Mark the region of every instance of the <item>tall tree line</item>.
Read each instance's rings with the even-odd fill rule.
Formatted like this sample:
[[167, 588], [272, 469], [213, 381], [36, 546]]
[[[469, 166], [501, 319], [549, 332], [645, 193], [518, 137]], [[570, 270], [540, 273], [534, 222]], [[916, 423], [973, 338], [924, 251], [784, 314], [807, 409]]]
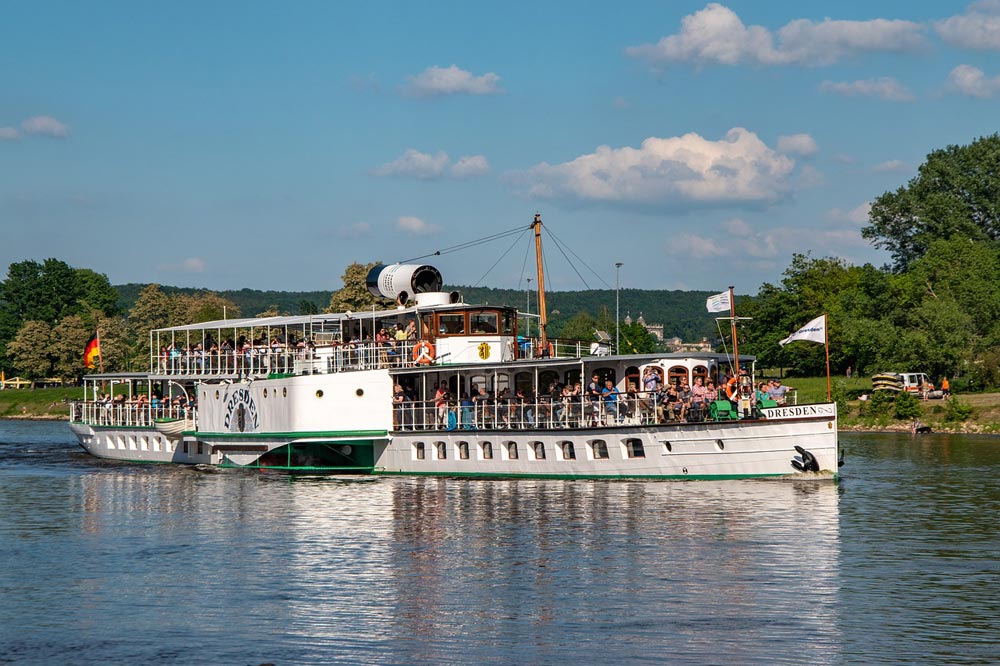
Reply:
[[739, 311], [755, 318], [745, 331], [746, 349], [768, 367], [788, 367], [801, 374], [822, 374], [825, 370], [824, 350], [816, 345], [778, 346], [777, 341], [820, 313], [827, 313], [831, 364], [834, 372], [854, 371], [871, 374], [886, 371], [925, 371], [934, 376], [966, 376], [975, 387], [1000, 386], [1000, 153], [1000, 135], [994, 134], [964, 146], [952, 146], [930, 153], [909, 184], [875, 198], [863, 236], [892, 255], [892, 265], [877, 268], [871, 265], [851, 266], [838, 259], [796, 255], [779, 284], [765, 284], [755, 299], [739, 303]]

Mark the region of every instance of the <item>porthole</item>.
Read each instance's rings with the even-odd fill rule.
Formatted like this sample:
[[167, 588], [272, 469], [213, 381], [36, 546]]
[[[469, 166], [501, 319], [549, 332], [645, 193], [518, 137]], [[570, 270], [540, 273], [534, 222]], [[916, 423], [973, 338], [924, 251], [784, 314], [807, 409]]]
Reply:
[[282, 390], [282, 395], [283, 397], [287, 397], [287, 387], [283, 387]]
[[724, 440], [718, 439], [716, 441], [716, 446], [719, 451], [721, 451], [725, 449], [725, 445], [723, 441]]
[[220, 394], [219, 390], [216, 390], [215, 393], [215, 398], [218, 400], [220, 398]]
[[671, 442], [667, 441], [663, 442], [666, 453], [667, 452], [672, 452], [672, 447]]
[[265, 388], [263, 390], [263, 397], [266, 398], [268, 397], [268, 390], [269, 389]]
[[322, 398], [323, 396], [323, 391], [321, 390], [317, 390], [315, 394], [317, 398]]
[[362, 388], [358, 388], [355, 393], [357, 397], [361, 397], [364, 395], [364, 391]]

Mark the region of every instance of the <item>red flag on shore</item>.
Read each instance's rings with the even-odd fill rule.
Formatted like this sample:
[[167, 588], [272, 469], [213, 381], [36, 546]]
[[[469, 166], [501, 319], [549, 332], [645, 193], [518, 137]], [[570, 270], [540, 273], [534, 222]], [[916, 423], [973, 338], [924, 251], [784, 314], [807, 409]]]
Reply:
[[84, 356], [85, 368], [94, 368], [96, 364], [96, 359], [100, 358], [100, 342], [99, 335], [95, 333], [89, 340], [86, 346]]

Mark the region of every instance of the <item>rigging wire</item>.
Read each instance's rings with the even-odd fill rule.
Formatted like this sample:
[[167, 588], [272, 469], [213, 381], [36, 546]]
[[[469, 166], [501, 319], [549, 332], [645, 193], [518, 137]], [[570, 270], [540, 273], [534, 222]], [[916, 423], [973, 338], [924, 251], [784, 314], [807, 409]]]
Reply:
[[445, 254], [472, 247], [503, 238], [507, 236], [519, 233], [525, 230], [524, 225], [519, 227], [505, 231], [483, 238], [466, 242], [427, 254], [397, 262], [403, 264], [435, 256], [439, 256]]
[[[478, 287], [489, 274], [500, 262], [516, 245], [521, 240], [519, 237], [514, 239], [514, 242], [500, 255], [496, 261], [476, 283], [472, 285], [473, 288]], [[531, 229], [529, 226], [527, 229], [523, 229], [523, 231], [527, 231]]]
[[566, 255], [563, 246], [565, 246], [574, 257], [593, 274], [600, 282], [604, 284], [606, 288], [611, 289], [611, 285], [606, 281], [590, 266], [566, 244], [546, 227], [542, 227], [554, 241], [570, 265], [584, 284], [590, 289], [589, 285], [576, 268], [572, 261]]

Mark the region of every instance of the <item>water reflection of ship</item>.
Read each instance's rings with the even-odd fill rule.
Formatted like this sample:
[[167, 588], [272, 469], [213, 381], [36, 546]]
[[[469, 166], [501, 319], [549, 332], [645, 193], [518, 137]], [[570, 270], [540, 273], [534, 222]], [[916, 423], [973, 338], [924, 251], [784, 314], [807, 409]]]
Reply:
[[724, 482], [680, 485], [639, 483], [567, 484], [542, 481], [517, 481], [480, 484], [441, 480], [417, 480], [394, 486], [390, 569], [398, 606], [396, 629], [422, 636], [414, 661], [453, 660], [456, 655], [441, 653], [461, 631], [474, 631], [503, 640], [513, 624], [541, 651], [567, 621], [653, 622], [662, 628], [705, 620], [686, 616], [686, 607], [716, 615], [700, 638], [682, 633], [679, 642], [700, 640], [713, 633], [739, 629], [739, 618], [772, 614], [810, 634], [813, 645], [826, 646], [812, 663], [825, 663], [838, 644], [835, 599], [839, 584], [838, 487], [817, 482]]

